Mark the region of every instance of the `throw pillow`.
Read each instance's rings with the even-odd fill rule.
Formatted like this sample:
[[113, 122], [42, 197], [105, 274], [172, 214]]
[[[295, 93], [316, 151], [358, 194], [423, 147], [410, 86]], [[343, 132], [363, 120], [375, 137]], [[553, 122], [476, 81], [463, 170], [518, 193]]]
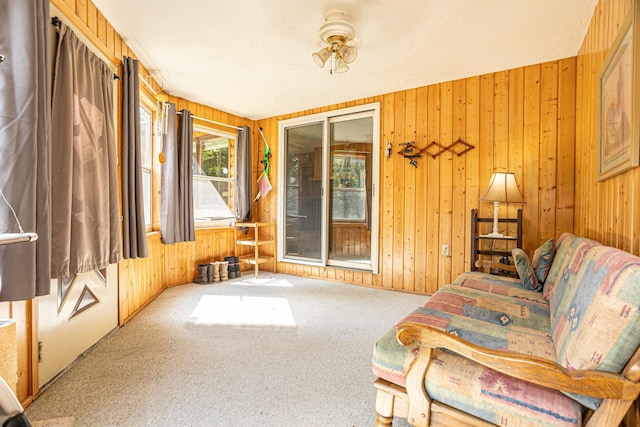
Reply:
[[542, 286], [538, 281], [535, 273], [529, 261], [527, 254], [521, 248], [512, 248], [512, 254], [518, 274], [524, 288], [529, 290], [536, 291], [542, 290]]
[[555, 252], [554, 239], [550, 239], [535, 250], [531, 261], [531, 265], [535, 272], [538, 282], [543, 284], [546, 280], [554, 258]]

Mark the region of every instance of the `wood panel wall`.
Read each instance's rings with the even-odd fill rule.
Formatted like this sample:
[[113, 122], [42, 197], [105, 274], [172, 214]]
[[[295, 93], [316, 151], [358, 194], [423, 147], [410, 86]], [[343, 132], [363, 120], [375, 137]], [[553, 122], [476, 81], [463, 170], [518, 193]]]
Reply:
[[[628, 13], [632, 11], [633, 0], [599, 0], [577, 58], [576, 124], [575, 218], [574, 223], [575, 233], [630, 252], [640, 256], [640, 168], [635, 168], [602, 182], [597, 182], [599, 129], [598, 124], [598, 74], [618, 32]], [[640, 405], [637, 400], [625, 419], [625, 425], [640, 425]]]
[[596, 8], [589, 28], [577, 58], [577, 112], [575, 222], [576, 233], [619, 248], [640, 255], [640, 168], [633, 169], [602, 182], [597, 182], [598, 156], [598, 74], [623, 21], [630, 11], [633, 2], [629, 0], [600, 0]]
[[155, 232], [147, 234], [147, 239], [149, 254], [147, 258], [123, 261], [118, 265], [120, 325], [126, 323], [166, 288], [191, 282], [197, 277], [197, 264], [224, 260], [224, 257], [235, 255], [235, 247], [232, 228], [222, 228], [218, 229], [196, 229], [196, 242], [185, 242], [168, 245], [162, 244], [160, 233]]
[[34, 312], [37, 308], [37, 304], [31, 299], [30, 301], [10, 302], [4, 302], [0, 303], [0, 318], [5, 319], [14, 319], [16, 323], [17, 359], [17, 375], [16, 394], [18, 398], [24, 406], [29, 404], [32, 400], [34, 395], [37, 391], [38, 383], [37, 379], [32, 376], [32, 366], [37, 363], [37, 332], [33, 330], [33, 318], [37, 321], [37, 317]]
[[[381, 165], [380, 181], [381, 195], [379, 275], [338, 269], [303, 266], [289, 263], [277, 263], [278, 272], [306, 275], [405, 291], [431, 294], [470, 267], [470, 210], [478, 207], [482, 216], [492, 216], [492, 205], [477, 201], [494, 171], [514, 171], [520, 189], [527, 203], [523, 206], [524, 228], [524, 247], [530, 254], [542, 242], [565, 231], [573, 231], [573, 209], [575, 148], [576, 57], [417, 88], [257, 121], [257, 125], [263, 128], [271, 147], [274, 165], [278, 165], [278, 122], [285, 119], [374, 102], [381, 104]], [[382, 154], [386, 141], [391, 141], [396, 153], [400, 143], [413, 140], [420, 148], [434, 142], [447, 146], [459, 138], [476, 147], [462, 156], [447, 152], [435, 158], [423, 157], [415, 169], [405, 159], [395, 153], [388, 161]], [[277, 217], [277, 176], [279, 172], [277, 167], [271, 167], [274, 192], [255, 206], [261, 221], [275, 221]], [[500, 215], [513, 217], [520, 205], [500, 206]], [[441, 244], [450, 244], [451, 256], [441, 256]], [[261, 150], [254, 141], [254, 152]]]
[[337, 257], [360, 258], [369, 257], [371, 253], [371, 231], [367, 229], [366, 224], [356, 223], [337, 223], [332, 226], [329, 251]]

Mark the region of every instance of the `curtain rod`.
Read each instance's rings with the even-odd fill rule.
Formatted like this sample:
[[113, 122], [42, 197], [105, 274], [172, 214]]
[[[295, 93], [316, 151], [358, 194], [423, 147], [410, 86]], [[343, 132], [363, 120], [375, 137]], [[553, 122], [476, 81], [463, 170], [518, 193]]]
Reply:
[[[240, 127], [235, 126], [207, 119], [192, 115], [192, 118], [195, 119], [214, 124], [226, 127], [233, 128], [238, 130], [242, 130], [242, 128]], [[181, 110], [176, 112], [178, 114], [182, 114]]]
[[[59, 17], [55, 16], [51, 18], [51, 23], [54, 27], [59, 28], [62, 23], [61, 19]], [[115, 73], [113, 75], [114, 80], [120, 80], [120, 76]]]
[[0, 233], [0, 246], [16, 243], [36, 241], [38, 237], [36, 233]]
[[142, 81], [145, 86], [152, 92], [154, 96], [158, 94], [154, 89], [143, 76], [139, 73], [138, 72], [138, 77], [140, 81]]

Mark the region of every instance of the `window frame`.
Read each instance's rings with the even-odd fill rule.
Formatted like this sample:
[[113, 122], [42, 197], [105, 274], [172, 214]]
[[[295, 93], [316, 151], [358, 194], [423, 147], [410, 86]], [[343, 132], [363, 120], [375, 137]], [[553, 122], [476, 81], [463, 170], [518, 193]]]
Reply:
[[[154, 177], [155, 168], [154, 165], [155, 132], [157, 116], [157, 106], [149, 93], [142, 88], [139, 92], [139, 108], [145, 110], [151, 116], [150, 131], [150, 143], [148, 149], [148, 154], [149, 164], [147, 168], [141, 161], [141, 169], [142, 173], [149, 173], [150, 184], [150, 194], [148, 195], [150, 203], [149, 210], [150, 214], [148, 219], [145, 211], [145, 229], [147, 233], [153, 231], [156, 221], [156, 217], [155, 209], [158, 202], [154, 197], [156, 184]], [[142, 152], [142, 131], [140, 135], [141, 141], [141, 159], [145, 158]], [[145, 198], [143, 194], [143, 203]]]
[[[201, 180], [215, 182], [227, 182], [229, 185], [229, 193], [227, 206], [232, 215], [227, 218], [218, 218], [200, 219], [194, 218], [195, 229], [208, 228], [222, 228], [231, 227], [236, 218], [233, 213], [235, 202], [234, 197], [236, 186], [236, 169], [234, 152], [237, 144], [238, 135], [233, 133], [224, 131], [198, 123], [194, 123], [193, 128], [193, 132], [204, 132], [212, 136], [225, 138], [229, 140], [228, 151], [228, 178], [215, 177], [211, 177], [204, 175], [197, 175], [192, 172], [192, 183], [196, 180]], [[193, 160], [194, 165], [198, 162], [195, 157]], [[196, 143], [194, 138], [193, 140], [194, 148]]]

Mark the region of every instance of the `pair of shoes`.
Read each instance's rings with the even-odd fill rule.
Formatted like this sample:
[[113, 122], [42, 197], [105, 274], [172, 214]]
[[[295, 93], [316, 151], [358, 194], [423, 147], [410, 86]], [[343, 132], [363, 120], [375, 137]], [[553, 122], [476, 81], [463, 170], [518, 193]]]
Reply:
[[208, 283], [212, 283], [219, 282], [220, 280], [220, 264], [222, 263], [217, 262], [213, 262], [208, 264]]
[[228, 280], [228, 261], [222, 261], [220, 262], [219, 263], [219, 271], [220, 281], [224, 281]]
[[193, 282], [199, 284], [209, 284], [227, 280], [230, 278], [240, 277], [239, 269], [236, 271], [235, 267], [240, 265], [232, 259], [235, 258], [237, 261], [237, 257], [226, 257], [224, 261], [218, 261], [206, 264], [198, 264], [198, 275]]
[[208, 264], [202, 264], [198, 265], [198, 275], [194, 281], [194, 283], [201, 284], [208, 284]]
[[229, 262], [228, 263], [228, 278], [231, 279], [235, 278], [240, 277], [240, 275], [239, 258], [235, 256], [228, 256], [230, 257], [225, 257], [225, 261]]

